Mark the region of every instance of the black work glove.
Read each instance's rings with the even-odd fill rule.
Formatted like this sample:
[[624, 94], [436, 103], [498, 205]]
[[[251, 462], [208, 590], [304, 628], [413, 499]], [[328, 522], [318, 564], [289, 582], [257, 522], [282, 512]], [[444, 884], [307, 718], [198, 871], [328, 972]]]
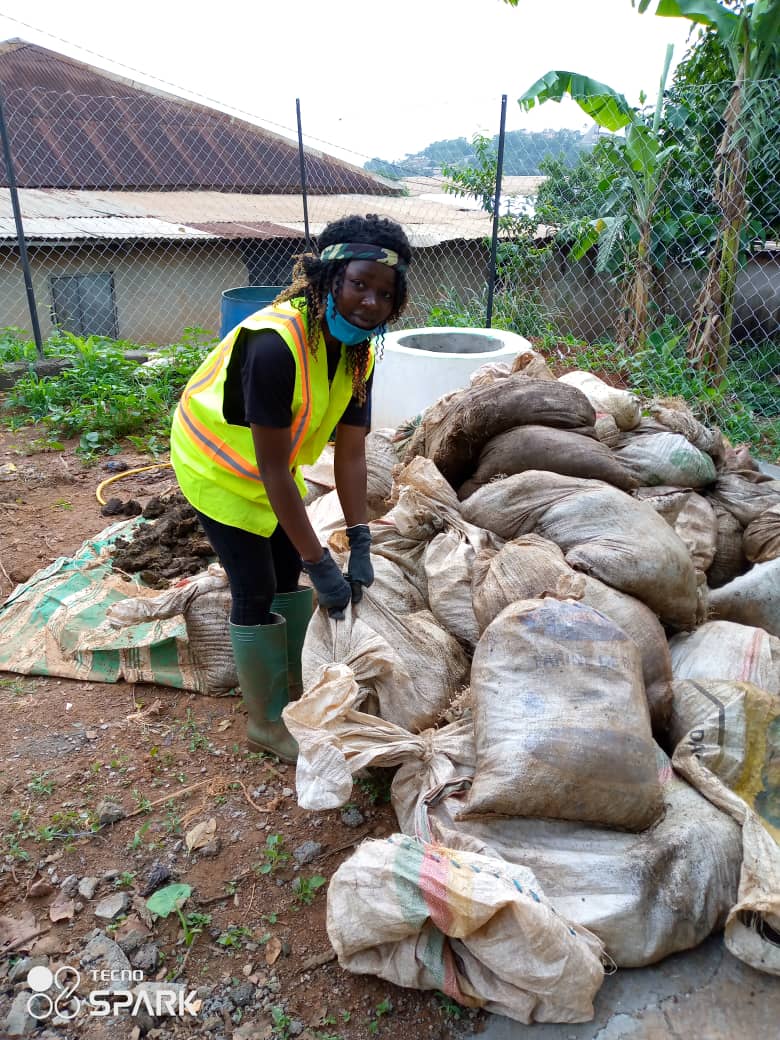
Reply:
[[344, 618], [344, 610], [351, 598], [351, 589], [332, 557], [328, 549], [324, 547], [321, 559], [314, 563], [302, 561], [303, 570], [309, 575], [316, 591], [319, 605], [328, 609], [331, 617], [339, 620]]
[[364, 586], [370, 586], [374, 580], [374, 572], [370, 557], [371, 533], [368, 524], [357, 524], [346, 529], [351, 549], [346, 577], [352, 587], [352, 602], [356, 604], [361, 600]]

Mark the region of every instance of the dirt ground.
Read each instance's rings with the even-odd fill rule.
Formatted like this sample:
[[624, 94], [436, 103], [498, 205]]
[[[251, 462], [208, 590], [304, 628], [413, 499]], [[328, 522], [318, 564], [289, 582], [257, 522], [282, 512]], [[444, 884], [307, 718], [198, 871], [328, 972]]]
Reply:
[[[293, 768], [244, 751], [246, 717], [238, 698], [207, 698], [162, 686], [94, 683], [0, 672], [0, 732], [4, 738], [0, 783], [3, 845], [0, 855], [0, 1033], [7, 1036], [31, 965], [78, 967], [98, 928], [146, 980], [176, 980], [197, 991], [198, 1014], [182, 1018], [117, 1017], [91, 1018], [82, 1011], [69, 1025], [43, 1020], [33, 1036], [66, 1038], [204, 1035], [214, 1037], [347, 1040], [455, 1037], [481, 1029], [483, 1018], [435, 994], [403, 990], [374, 977], [351, 975], [338, 967], [325, 930], [326, 881], [363, 837], [388, 835], [397, 828], [387, 797], [388, 777], [376, 773], [355, 787], [354, 802], [339, 811], [312, 813], [297, 808]], [[40, 431], [0, 432], [0, 602], [20, 583], [117, 519], [102, 515], [95, 491], [118, 461], [133, 467], [155, 462], [132, 452], [85, 466], [69, 442], [62, 451], [45, 452]], [[174, 491], [171, 469], [155, 469], [116, 481], [103, 494], [144, 507]], [[177, 915], [151, 920], [144, 903], [154, 889], [173, 882], [188, 884], [193, 890], [184, 907], [189, 935], [185, 935]], [[185, 536], [192, 552], [167, 551], [160, 567], [147, 558], [143, 568], [151, 582], [166, 584], [165, 563], [177, 557], [177, 574], [203, 569], [208, 548]], [[207, 824], [205, 844], [190, 853], [186, 839], [198, 824]], [[95, 987], [82, 973], [81, 994]], [[177, 524], [187, 530], [187, 516], [178, 515]]]

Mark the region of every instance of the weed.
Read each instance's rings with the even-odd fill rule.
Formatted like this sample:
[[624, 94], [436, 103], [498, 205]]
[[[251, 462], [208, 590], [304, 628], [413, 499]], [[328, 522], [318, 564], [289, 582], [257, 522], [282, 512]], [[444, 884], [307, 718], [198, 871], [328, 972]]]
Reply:
[[366, 776], [357, 778], [355, 782], [357, 787], [363, 792], [372, 805], [380, 805], [389, 804], [391, 799], [390, 793], [393, 771], [389, 769], [376, 769], [371, 771]]
[[199, 729], [197, 721], [193, 718], [191, 709], [186, 709], [186, 718], [180, 725], [181, 733], [185, 738], [189, 738], [188, 745], [188, 751], [193, 752], [200, 750], [204, 750], [209, 748], [209, 740]]
[[281, 1006], [274, 1006], [271, 1010], [271, 1015], [273, 1026], [273, 1034], [274, 1040], [288, 1040], [290, 1034], [288, 1029], [292, 1021]]
[[319, 888], [326, 884], [326, 879], [319, 875], [314, 875], [310, 877], [297, 876], [292, 885], [295, 899], [300, 906], [307, 905], [311, 905]]
[[56, 782], [47, 780], [47, 778], [50, 774], [48, 770], [34, 776], [27, 786], [28, 789], [31, 793], [48, 796], [53, 792]]
[[56, 508], [60, 509], [64, 511], [73, 511], [73, 504], [64, 499], [60, 498], [53, 501], [52, 506]]
[[135, 872], [129, 871], [124, 871], [114, 879], [114, 886], [117, 888], [124, 888], [122, 887], [130, 888], [134, 887]]
[[191, 946], [195, 939], [211, 922], [212, 918], [211, 914], [196, 912], [192, 912], [185, 915], [181, 916], [185, 944], [187, 947]]
[[16, 809], [11, 814], [10, 824], [15, 828], [12, 832], [10, 825], [3, 836], [3, 843], [5, 847], [6, 854], [14, 860], [25, 862], [30, 860], [30, 854], [20, 845], [21, 841], [31, 836], [27, 828], [27, 823], [29, 819], [29, 812]]
[[49, 822], [38, 827], [30, 836], [38, 843], [59, 840], [69, 842], [76, 838], [90, 835], [99, 831], [101, 827], [91, 812], [78, 812], [71, 809], [53, 813]]
[[7, 689], [11, 696], [16, 697], [22, 696], [33, 691], [26, 688], [24, 680], [20, 679], [0, 679], [0, 688]]
[[279, 834], [271, 834], [266, 837], [265, 847], [263, 851], [264, 862], [253, 865], [253, 870], [260, 875], [265, 875], [273, 873], [275, 869], [289, 861], [290, 856], [283, 848], [283, 837]]
[[182, 821], [175, 802], [171, 799], [165, 803], [166, 816], [165, 823], [166, 833], [173, 835], [181, 834], [182, 828]]
[[253, 935], [251, 929], [241, 926], [230, 925], [225, 931], [223, 931], [216, 940], [217, 945], [227, 948], [241, 948], [245, 940], [251, 940]]
[[122, 914], [114, 919], [105, 926], [106, 933], [111, 934], [116, 932], [127, 918], [127, 914]]
[[379, 1027], [379, 1022], [382, 1017], [390, 1014], [393, 1010], [392, 1001], [388, 998], [384, 998], [376, 1007], [374, 1011], [367, 1021], [368, 1032], [374, 1035], [378, 1033]]
[[435, 995], [437, 999], [440, 1013], [446, 1017], [456, 1021], [458, 1021], [464, 1017], [464, 1008], [442, 992], [436, 992]]
[[138, 849], [143, 845], [143, 839], [151, 825], [148, 821], [135, 831], [134, 835], [129, 844], [128, 847], [132, 852]]
[[133, 789], [132, 795], [136, 803], [137, 809], [139, 812], [148, 813], [152, 811], [152, 805], [150, 800], [146, 796], [141, 794], [137, 789]]
[[[97, 336], [81, 338], [66, 332], [54, 333], [44, 345], [44, 355], [66, 357], [71, 364], [54, 377], [40, 377], [33, 370], [22, 377], [8, 393], [7, 402], [9, 410], [4, 422], [13, 429], [39, 422], [46, 424], [50, 436], [79, 437], [79, 454], [86, 459], [118, 451], [121, 439], [133, 436], [136, 446], [155, 455], [166, 451], [172, 411], [189, 377], [201, 362], [208, 347], [207, 334], [202, 330], [185, 330], [180, 343], [158, 351], [170, 364], [154, 369], [142, 369], [125, 357], [125, 351], [134, 344]], [[0, 335], [0, 360], [35, 360], [35, 346], [20, 330], [12, 329]]]

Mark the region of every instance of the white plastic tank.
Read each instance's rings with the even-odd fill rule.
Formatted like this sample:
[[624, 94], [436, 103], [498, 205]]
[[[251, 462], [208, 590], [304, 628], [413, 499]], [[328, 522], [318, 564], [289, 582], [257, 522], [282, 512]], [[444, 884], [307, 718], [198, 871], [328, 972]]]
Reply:
[[467, 386], [472, 373], [487, 363], [502, 362], [511, 365], [516, 356], [533, 350], [532, 346], [524, 337], [499, 329], [448, 327], [402, 329], [385, 335], [383, 357], [377, 362], [372, 395], [372, 429], [396, 427], [405, 420], [414, 417], [446, 393]]

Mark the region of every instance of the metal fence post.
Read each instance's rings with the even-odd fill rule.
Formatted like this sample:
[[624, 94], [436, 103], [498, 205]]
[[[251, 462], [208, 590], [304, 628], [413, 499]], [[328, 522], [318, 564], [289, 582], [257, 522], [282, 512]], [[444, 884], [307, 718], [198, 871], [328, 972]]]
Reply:
[[488, 287], [486, 317], [486, 327], [491, 329], [496, 268], [497, 247], [499, 224], [499, 214], [504, 153], [507, 95], [502, 95], [496, 177], [490, 261], [488, 275]]
[[0, 133], [10, 195], [14, 217], [29, 311], [36, 348], [39, 358], [43, 358], [43, 350], [42, 341], [24, 233], [21, 211], [6, 122], [3, 95], [0, 90]]
[[305, 156], [302, 133], [302, 127], [300, 105], [300, 99], [296, 98], [296, 112], [299, 156], [302, 199], [303, 207], [304, 225], [305, 243], [307, 251], [311, 250], [311, 243], [309, 227], [308, 210], [307, 190]]

